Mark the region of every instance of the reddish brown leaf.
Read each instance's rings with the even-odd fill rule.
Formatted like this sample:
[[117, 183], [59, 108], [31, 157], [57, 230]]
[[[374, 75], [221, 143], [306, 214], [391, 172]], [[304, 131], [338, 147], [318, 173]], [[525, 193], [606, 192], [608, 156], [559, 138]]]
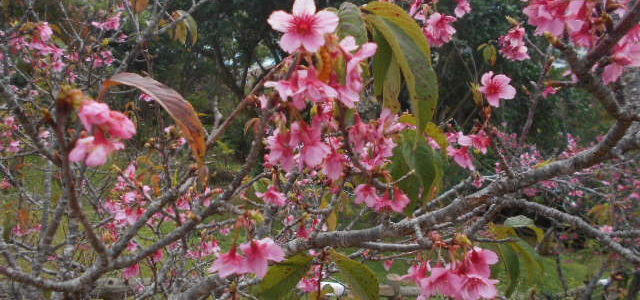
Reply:
[[157, 101], [171, 116], [181, 129], [183, 135], [190, 144], [196, 158], [201, 169], [204, 169], [204, 159], [206, 152], [206, 148], [205, 139], [206, 133], [197, 113], [191, 104], [187, 101], [176, 91], [149, 77], [143, 77], [137, 74], [127, 72], [116, 74], [105, 82], [98, 99], [102, 101], [110, 87], [117, 85], [125, 85], [135, 87], [147, 94]]
[[134, 9], [136, 13], [139, 13], [145, 10], [149, 5], [149, 0], [131, 0], [132, 4], [134, 4]]

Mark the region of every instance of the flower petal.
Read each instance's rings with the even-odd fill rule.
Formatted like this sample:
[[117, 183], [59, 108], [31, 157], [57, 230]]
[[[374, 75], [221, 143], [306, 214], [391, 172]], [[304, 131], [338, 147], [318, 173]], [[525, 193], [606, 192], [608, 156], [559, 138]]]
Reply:
[[324, 44], [325, 42], [323, 34], [316, 32], [314, 32], [301, 37], [300, 38], [301, 43], [307, 51], [311, 52], [315, 52], [319, 50]]
[[328, 11], [319, 11], [316, 15], [315, 14], [313, 28], [317, 31], [321, 33], [331, 33], [335, 31], [338, 25], [339, 21], [339, 17], [335, 13]]
[[286, 32], [282, 37], [279, 44], [282, 49], [289, 53], [294, 53], [302, 44], [302, 40], [300, 36], [296, 34], [291, 32]]
[[281, 10], [280, 10], [273, 12], [267, 21], [271, 26], [274, 30], [282, 32], [287, 32], [291, 24], [292, 19], [293, 21], [293, 16]]
[[316, 6], [315, 5], [314, 0], [296, 0], [293, 5], [293, 10], [292, 8], [293, 15], [311, 15], [315, 14], [316, 10]]

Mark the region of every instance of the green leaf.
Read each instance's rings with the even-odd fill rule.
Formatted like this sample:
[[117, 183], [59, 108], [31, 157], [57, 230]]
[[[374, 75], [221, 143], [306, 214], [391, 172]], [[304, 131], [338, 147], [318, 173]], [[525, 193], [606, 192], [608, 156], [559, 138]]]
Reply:
[[527, 275], [526, 279], [528, 284], [533, 285], [537, 285], [542, 283], [544, 271], [544, 267], [542, 259], [529, 244], [523, 240], [519, 239], [516, 242], [508, 243], [516, 253], [520, 260], [521, 265], [525, 270]]
[[334, 251], [330, 254], [332, 259], [338, 267], [344, 279], [349, 285], [354, 295], [355, 299], [368, 300], [379, 299], [379, 283], [376, 275], [367, 265], [351, 259], [344, 255]]
[[260, 299], [281, 299], [291, 292], [299, 281], [307, 272], [314, 258], [305, 254], [299, 254], [289, 258], [285, 261], [270, 267], [266, 275], [259, 285], [254, 288], [254, 295]]
[[400, 111], [401, 107], [399, 100], [399, 96], [402, 88], [401, 84], [402, 84], [400, 68], [396, 60], [392, 57], [390, 64], [387, 71], [387, 74], [384, 79], [383, 88], [383, 106], [390, 109], [392, 112], [397, 113]]
[[438, 98], [438, 84], [436, 75], [431, 65], [431, 53], [429, 43], [416, 22], [407, 12], [395, 4], [383, 2], [371, 2], [362, 9], [369, 14], [365, 14], [365, 20], [374, 30], [374, 36], [381, 35], [390, 47], [395, 58], [399, 65], [408, 88], [412, 112], [416, 116], [418, 125], [418, 132], [423, 132], [426, 125], [434, 116]]
[[520, 278], [520, 262], [518, 257], [516, 253], [513, 249], [510, 244], [498, 244], [497, 249], [499, 253], [501, 262], [509, 279], [509, 284], [504, 292], [506, 297], [511, 297], [517, 286]]
[[377, 97], [383, 96], [383, 92], [385, 81], [392, 58], [392, 51], [389, 44], [384, 38], [380, 32], [374, 31], [373, 37], [374, 41], [378, 46], [376, 53], [373, 60], [373, 68], [374, 90], [374, 95]]
[[362, 18], [362, 14], [360, 8], [353, 4], [348, 2], [344, 2], [340, 7], [338, 11], [338, 14], [340, 21], [338, 28], [338, 34], [341, 39], [347, 36], [353, 36], [355, 39], [357, 44], [361, 45], [368, 42], [367, 30], [364, 22]]
[[392, 161], [391, 173], [394, 179], [398, 179], [404, 176], [413, 169], [414, 174], [399, 182], [399, 186], [408, 195], [412, 202], [408, 207], [409, 210], [426, 200], [430, 200], [434, 195], [433, 190], [437, 191], [442, 186], [443, 172], [443, 161], [440, 155], [430, 147], [422, 135], [418, 135], [413, 131], [405, 131], [399, 140]]

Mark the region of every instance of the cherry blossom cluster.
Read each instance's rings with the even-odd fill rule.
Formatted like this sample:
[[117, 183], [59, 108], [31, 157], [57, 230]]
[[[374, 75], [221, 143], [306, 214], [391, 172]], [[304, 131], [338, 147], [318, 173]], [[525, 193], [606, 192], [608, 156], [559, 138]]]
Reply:
[[528, 54], [528, 49], [524, 40], [526, 35], [525, 29], [521, 25], [517, 25], [517, 26], [509, 30], [507, 34], [498, 38], [501, 46], [500, 52], [505, 58], [516, 61], [520, 61], [530, 59], [530, 57]]
[[[220, 277], [224, 278], [230, 275], [234, 274], [238, 275], [250, 273], [256, 274], [257, 278], [262, 278], [266, 275], [269, 261], [278, 262], [283, 261], [285, 257], [283, 249], [279, 246], [270, 238], [265, 238], [261, 240], [252, 240], [246, 243], [241, 244], [239, 247], [234, 245], [228, 253], [220, 255], [211, 267], [209, 271], [213, 273], [217, 272]], [[243, 252], [243, 254], [238, 253], [238, 248]]]
[[[528, 18], [528, 22], [536, 27], [535, 35], [550, 34], [557, 37], [561, 37], [566, 33], [577, 47], [593, 48], [609, 30], [612, 19], [622, 17], [629, 12], [631, 1], [609, 1], [600, 9], [601, 2], [597, 1], [571, 0], [532, 0], [523, 11]], [[602, 64], [604, 68], [603, 76], [606, 84], [617, 81], [625, 68], [640, 66], [640, 25], [636, 25], [636, 27], [627, 33], [616, 45], [609, 61]]]
[[[476, 170], [471, 153], [471, 149], [474, 148], [483, 154], [487, 153], [488, 149], [491, 145], [492, 141], [484, 129], [477, 132], [477, 133], [469, 135], [465, 135], [461, 132], [449, 133], [447, 135], [450, 146], [447, 149], [447, 154], [452, 157], [455, 162], [462, 167], [474, 171]], [[438, 145], [433, 143], [432, 143], [434, 145]]]
[[413, 281], [420, 286], [421, 293], [419, 299], [428, 299], [433, 296], [439, 295], [462, 300], [493, 299], [499, 294], [495, 285], [500, 281], [489, 278], [491, 274], [490, 266], [498, 262], [498, 257], [495, 252], [477, 247], [472, 247], [474, 248], [467, 252], [461, 261], [456, 261], [446, 264], [438, 264], [433, 268], [429, 261], [423, 261], [418, 263], [410, 268], [407, 275], [403, 276], [402, 279]]
[[37, 70], [41, 70], [45, 72], [62, 72], [65, 68], [69, 57], [66, 52], [66, 49], [59, 47], [54, 41], [54, 32], [47, 22], [41, 22], [39, 23], [28, 23], [23, 26], [22, 30], [13, 33], [9, 38], [9, 49], [14, 53], [22, 53], [27, 54], [22, 56], [24, 62], [32, 64]]
[[[267, 82], [264, 86], [274, 88], [279, 99], [272, 103], [269, 97], [261, 96], [261, 107], [266, 110], [274, 108], [277, 112], [272, 119], [276, 126], [266, 140], [268, 152], [265, 158], [266, 168], [276, 167], [288, 173], [304, 171], [320, 172], [333, 182], [339, 182], [353, 167], [372, 175], [382, 171], [392, 155], [395, 144], [393, 136], [405, 128], [396, 115], [385, 108], [378, 120], [365, 121], [356, 111], [353, 125], [349, 128], [335, 112], [340, 109], [352, 109], [360, 100], [360, 95], [364, 87], [362, 63], [374, 55], [377, 47], [374, 43], [357, 44], [353, 37], [347, 36], [339, 42], [334, 33], [339, 20], [335, 13], [327, 11], [316, 12], [315, 3], [310, 0], [297, 0], [291, 14], [283, 11], [275, 11], [268, 21], [274, 29], [284, 33], [279, 45], [286, 51], [302, 57], [302, 61], [290, 59], [292, 71], [289, 78]], [[398, 187], [385, 191], [381, 197], [376, 188], [368, 184], [363, 184], [369, 188], [356, 188], [356, 203], [364, 203], [378, 211], [386, 210], [402, 212], [409, 202], [408, 198]], [[286, 196], [275, 185], [263, 193], [256, 194], [270, 204], [282, 206], [287, 202]], [[311, 102], [315, 113], [307, 122], [299, 113], [308, 108]], [[322, 59], [321, 65], [311, 60], [309, 54], [316, 52]], [[340, 61], [345, 61], [344, 74], [338, 73]], [[287, 116], [285, 112], [292, 109], [298, 113]]]
[[451, 24], [471, 11], [471, 6], [469, 0], [456, 0], [456, 6], [454, 10], [455, 17], [435, 10], [435, 7], [440, 0], [414, 0], [410, 6], [409, 11], [410, 15], [424, 24], [423, 29], [424, 34], [428, 39], [432, 47], [440, 47], [452, 40], [456, 30]]
[[0, 126], [0, 152], [5, 152], [3, 151], [14, 153], [18, 152], [22, 149], [21, 140], [17, 139], [16, 134], [20, 128], [18, 124], [13, 116], [8, 116], [3, 118], [2, 123]]
[[[114, 152], [125, 148], [122, 140], [132, 138], [136, 133], [136, 129], [134, 123], [125, 115], [118, 111], [111, 110], [108, 105], [104, 103], [100, 103], [90, 99], [83, 99], [82, 95], [74, 98], [80, 98], [80, 109], [78, 115], [82, 124], [89, 134], [77, 140], [74, 148], [69, 154], [69, 160], [73, 162], [78, 162], [83, 161], [89, 166], [93, 167], [102, 165], [106, 163], [109, 156]], [[79, 91], [71, 91], [70, 94], [83, 94]]]

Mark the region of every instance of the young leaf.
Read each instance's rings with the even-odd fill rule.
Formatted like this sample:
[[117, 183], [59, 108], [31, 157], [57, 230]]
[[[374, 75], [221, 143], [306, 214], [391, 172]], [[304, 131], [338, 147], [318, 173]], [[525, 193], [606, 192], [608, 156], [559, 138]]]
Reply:
[[482, 52], [483, 57], [485, 62], [491, 66], [495, 66], [497, 58], [497, 50], [495, 46], [490, 44], [485, 44], [485, 47], [483, 47]]
[[349, 2], [345, 2], [339, 7], [338, 14], [340, 21], [337, 32], [340, 38], [343, 38], [347, 36], [352, 36], [355, 38], [357, 45], [362, 45], [368, 41], [367, 31], [363, 20], [361, 11], [359, 7]]
[[314, 257], [304, 254], [299, 254], [289, 258], [285, 261], [277, 264], [270, 267], [266, 275], [261, 282], [261, 283], [254, 288], [254, 295], [260, 299], [272, 299], [276, 300], [284, 297], [294, 289], [296, 285], [305, 274], [311, 265]]
[[334, 251], [330, 254], [333, 261], [335, 262], [344, 278], [351, 288], [356, 299], [366, 300], [379, 299], [379, 287], [378, 278], [369, 267], [362, 263], [351, 259], [344, 255]]
[[174, 30], [173, 38], [179, 41], [183, 44], [186, 44], [187, 36], [188, 36], [193, 46], [198, 41], [198, 28], [197, 23], [193, 17], [185, 11], [181, 10], [178, 10], [172, 13], [172, 18], [175, 20], [183, 18], [176, 26]]
[[139, 89], [150, 96], [165, 109], [179, 126], [183, 135], [190, 144], [195, 157], [202, 169], [206, 152], [206, 146], [205, 142], [206, 132], [196, 112], [190, 103], [174, 90], [155, 80], [149, 77], [143, 77], [137, 74], [127, 72], [116, 74], [105, 82], [97, 100], [103, 100], [107, 92], [112, 86], [119, 85], [125, 85], [134, 87]]

